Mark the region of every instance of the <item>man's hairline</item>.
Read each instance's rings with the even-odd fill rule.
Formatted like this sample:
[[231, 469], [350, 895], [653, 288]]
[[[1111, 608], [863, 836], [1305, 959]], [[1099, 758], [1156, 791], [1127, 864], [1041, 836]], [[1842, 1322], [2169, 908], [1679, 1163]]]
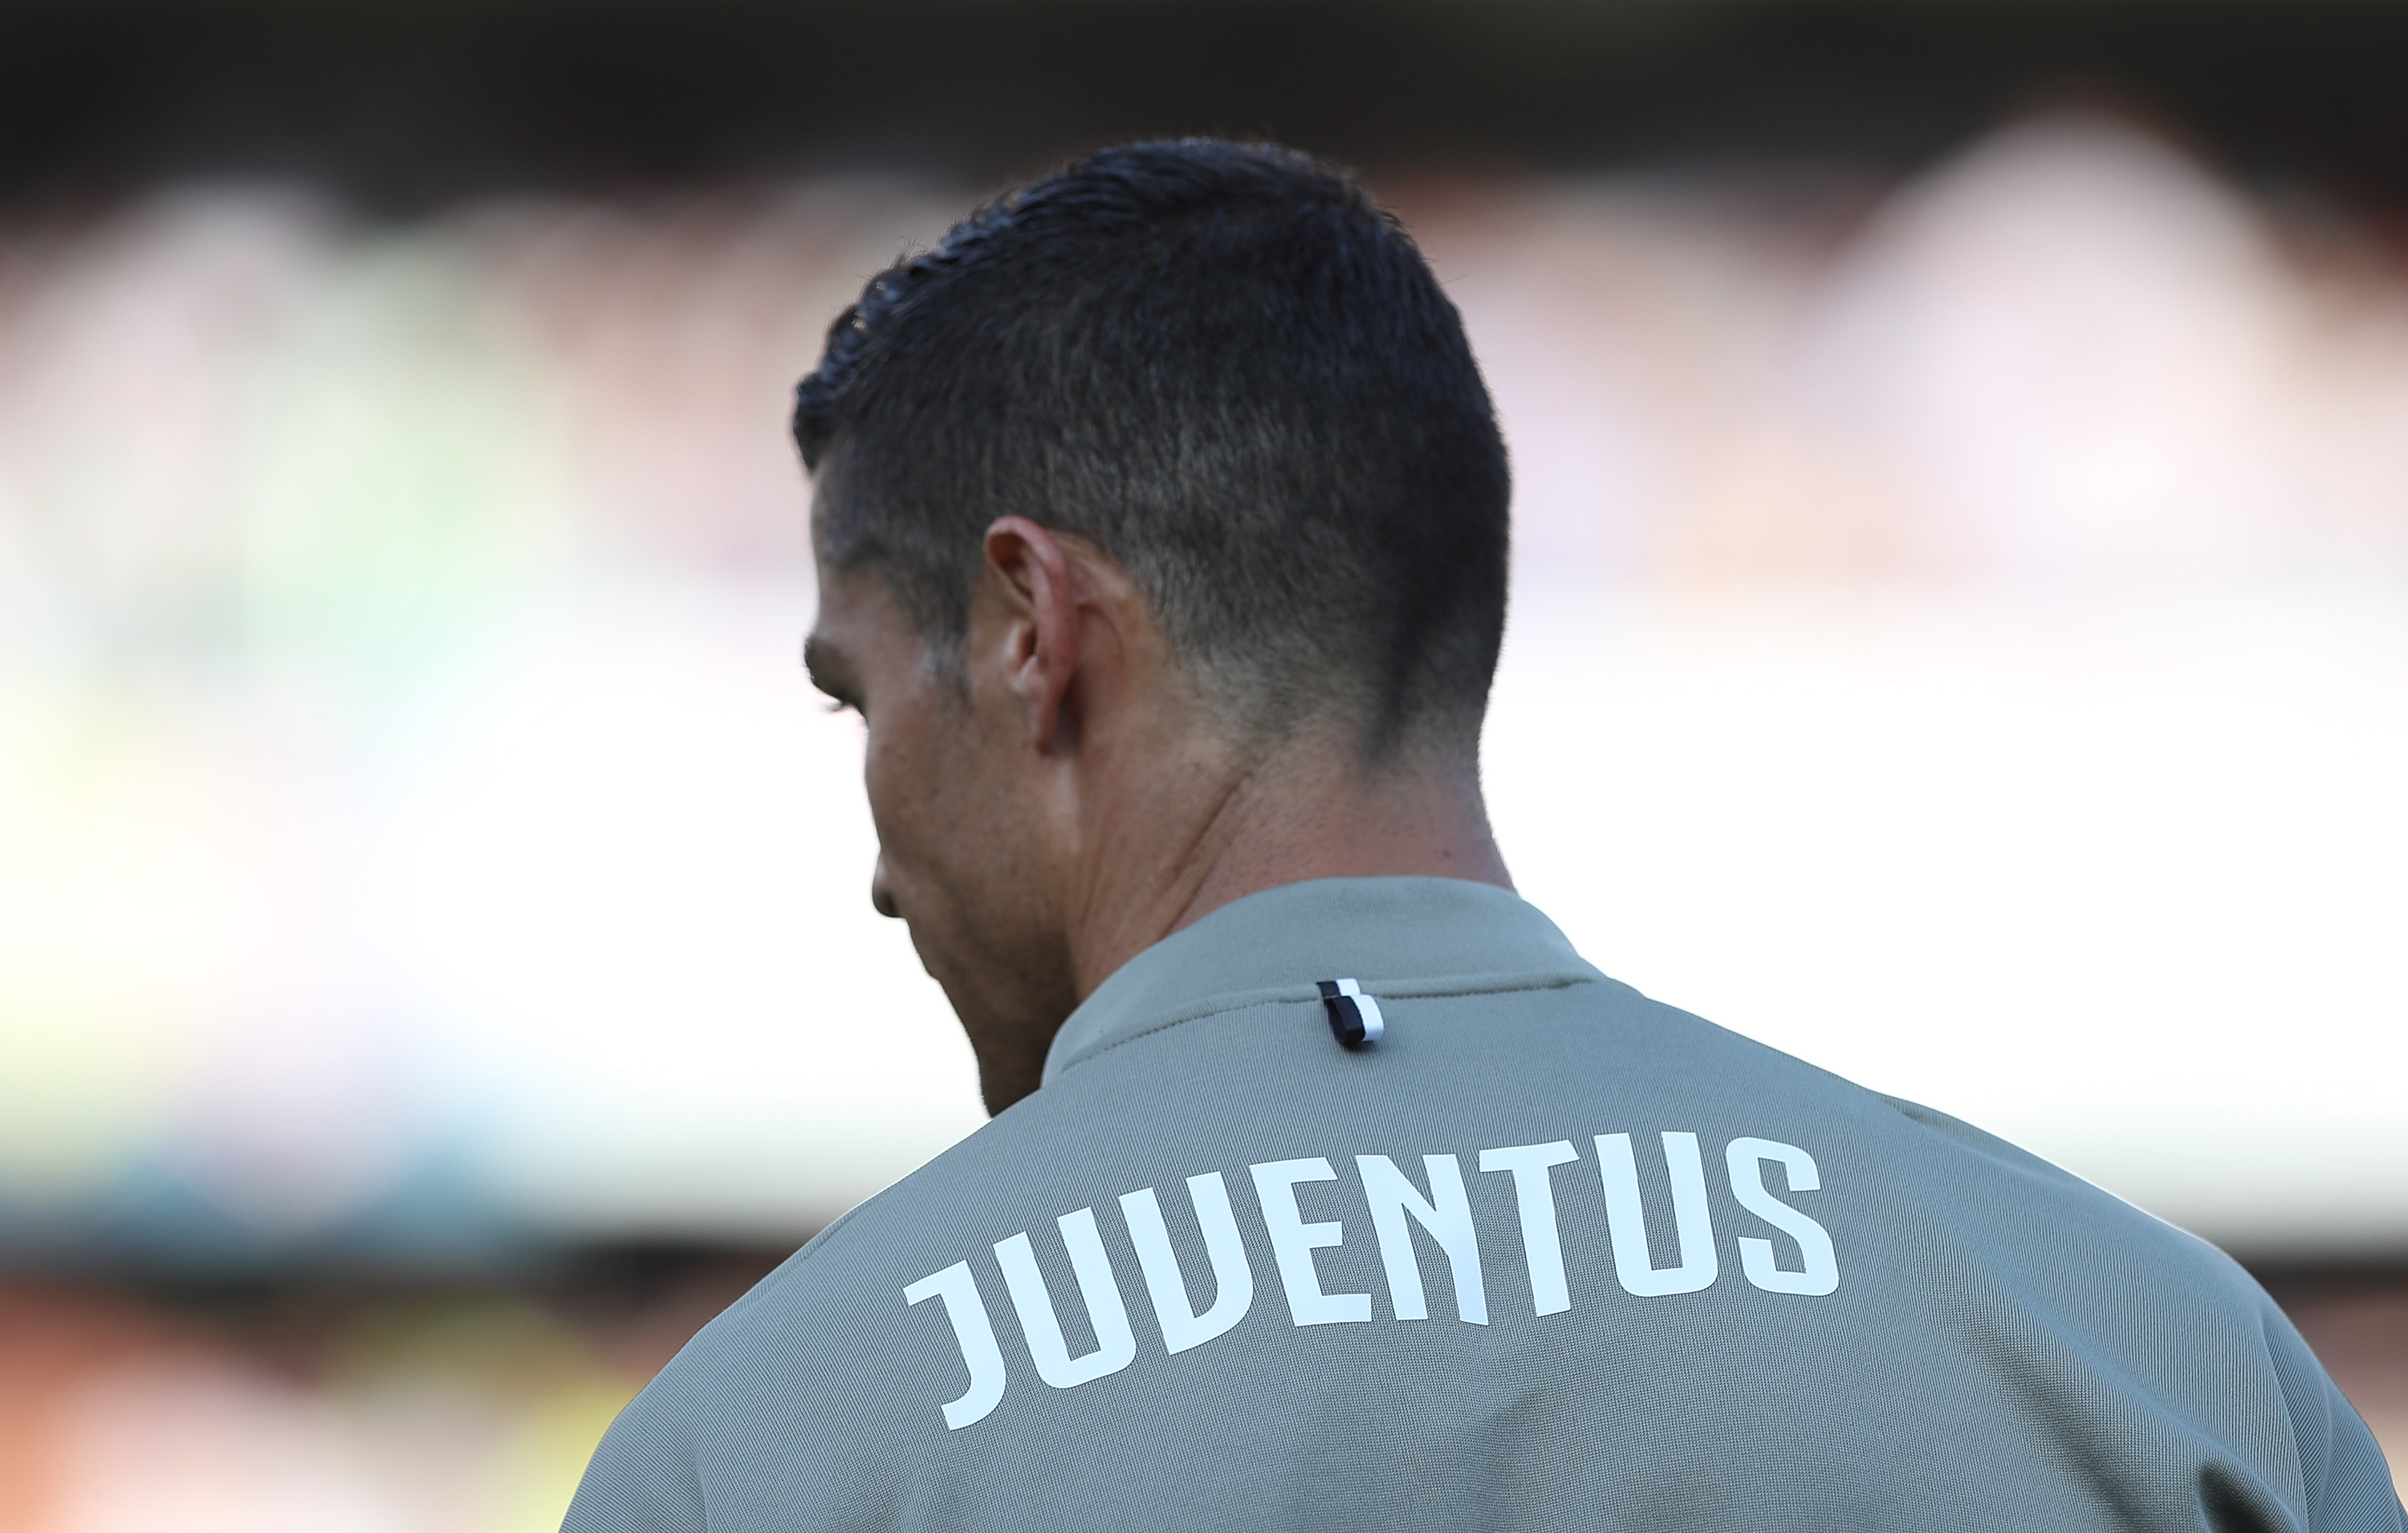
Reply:
[[[1283, 724], [1266, 722], [1272, 710], [1217, 689], [1166, 621], [1157, 603], [1124, 560], [1090, 535], [1050, 523], [1038, 514], [1013, 511], [1057, 539], [1072, 541], [1110, 566], [1125, 580], [1166, 643], [1171, 666], [1187, 681], [1207, 712], [1217, 716], [1217, 735], [1240, 748], [1275, 746], [1310, 736], [1353, 738], [1346, 753], [1358, 765], [1381, 770], [1421, 758], [1464, 757], [1476, 765], [1489, 701], [1485, 688], [1477, 703], [1461, 710], [1432, 709], [1383, 729], [1376, 707], [1367, 711], [1358, 704], [1340, 704]], [[909, 633], [921, 645], [929, 672], [959, 701], [968, 699], [968, 640], [978, 588], [989, 567], [981, 542], [980, 573], [958, 596], [960, 629], [951, 634], [933, 631], [919, 621], [888, 572], [893, 558], [876, 538], [864, 538], [850, 558], [837, 558], [823, 537], [822, 504], [851, 493], [846, 481], [853, 443], [853, 422], [828, 430], [809, 469], [813, 494], [810, 519], [814, 560], [824, 573], [874, 579]]]
[[[1434, 709], [1401, 730], [1389, 731], [1384, 741], [1375, 721], [1354, 707], [1324, 709], [1273, 727], [1254, 728], [1217, 708], [1212, 689], [1197, 681], [1192, 663], [1173, 658], [1169, 664], [1189, 682], [1204, 714], [1212, 720], [1211, 737], [1240, 751], [1267, 757], [1297, 746], [1324, 749], [1344, 756], [1352, 766], [1377, 772], [1429, 766], [1477, 772], [1486, 711], [1485, 699], [1465, 718], [1443, 719]], [[967, 628], [957, 642], [945, 645], [913, 621], [909, 608], [895, 593], [876, 556], [866, 556], [833, 569], [841, 578], [873, 580], [910, 637], [920, 649], [924, 667], [951, 701], [966, 705], [969, 693]], [[840, 646], [816, 629], [804, 641], [804, 662], [815, 686], [842, 706], [862, 709], [863, 699], [823, 684], [826, 679], [811, 665], [814, 657], [830, 657], [847, 665]], [[1131, 586], [1157, 624], [1160, 619], [1140, 585]], [[1097, 548], [1098, 556], [1111, 560], [1111, 554]]]

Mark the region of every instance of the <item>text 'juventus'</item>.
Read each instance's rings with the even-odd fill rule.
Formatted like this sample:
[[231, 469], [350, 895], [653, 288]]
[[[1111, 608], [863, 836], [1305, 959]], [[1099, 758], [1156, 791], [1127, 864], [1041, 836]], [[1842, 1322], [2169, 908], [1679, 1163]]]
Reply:
[[[1455, 1318], [1476, 1325], [1491, 1322], [1478, 1241], [1461, 1167], [1454, 1154], [1423, 1154], [1423, 1187], [1386, 1155], [1356, 1154], [1354, 1170], [1369, 1210], [1394, 1319], [1426, 1321], [1430, 1310], [1409, 1222], [1418, 1225], [1447, 1260]], [[1092, 1206], [1060, 1215], [1054, 1222], [1096, 1345], [1073, 1358], [1027, 1232], [994, 1243], [994, 1255], [1037, 1374], [1049, 1386], [1068, 1389], [1128, 1368], [1139, 1351], [1125, 1300]], [[1215, 1170], [1185, 1179], [1211, 1271], [1212, 1301], [1199, 1312], [1173, 1250], [1154, 1188], [1140, 1188], [1117, 1199], [1167, 1355], [1177, 1355], [1228, 1333], [1250, 1312], [1255, 1283], [1224, 1177]], [[1615, 1277], [1624, 1291], [1640, 1297], [1690, 1294], [1713, 1285], [1721, 1270], [1699, 1140], [1694, 1132], [1660, 1133], [1678, 1261], [1657, 1268], [1651, 1254], [1631, 1134], [1598, 1134], [1593, 1140]], [[1742, 1234], [1734, 1242], [1747, 1283], [1773, 1295], [1828, 1296], [1840, 1279], [1832, 1240], [1822, 1225], [1767, 1188], [1765, 1165], [1779, 1165], [1787, 1194], [1820, 1190], [1817, 1163], [1803, 1148], [1745, 1136], [1725, 1145], [1723, 1166], [1733, 1200], [1795, 1247], [1798, 1266], [1782, 1266], [1771, 1239]], [[1313, 1253], [1343, 1244], [1342, 1221], [1307, 1222], [1297, 1205], [1298, 1185], [1341, 1180], [1328, 1159], [1317, 1156], [1249, 1166], [1258, 1215], [1295, 1326], [1371, 1322], [1370, 1293], [1325, 1293]], [[1570, 1139], [1480, 1151], [1478, 1171], [1511, 1176], [1535, 1315], [1560, 1313], [1572, 1308], [1558, 1225], [1553, 1169], [1582, 1158]], [[1008, 1383], [1005, 1362], [970, 1263], [963, 1260], [905, 1287], [907, 1304], [940, 1298], [970, 1376], [968, 1391], [940, 1408], [949, 1429], [981, 1421], [999, 1404]]]

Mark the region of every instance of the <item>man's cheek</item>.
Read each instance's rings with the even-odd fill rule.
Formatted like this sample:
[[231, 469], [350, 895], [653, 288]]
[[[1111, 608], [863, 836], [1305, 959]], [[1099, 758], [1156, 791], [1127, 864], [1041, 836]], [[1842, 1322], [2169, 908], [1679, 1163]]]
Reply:
[[915, 820], [913, 795], [906, 783], [899, 781], [895, 762], [886, 753], [873, 751], [865, 769], [866, 796], [882, 857], [891, 885], [907, 881], [918, 860], [912, 832]]

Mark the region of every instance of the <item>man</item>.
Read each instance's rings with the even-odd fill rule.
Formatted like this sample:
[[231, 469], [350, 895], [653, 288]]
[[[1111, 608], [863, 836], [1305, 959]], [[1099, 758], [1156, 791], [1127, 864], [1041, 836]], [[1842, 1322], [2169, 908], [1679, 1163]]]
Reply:
[[1643, 997], [1600, 975], [1511, 889], [1478, 790], [1477, 740], [1504, 618], [1508, 479], [1498, 429], [1457, 317], [1402, 230], [1346, 180], [1289, 151], [1191, 140], [1105, 150], [980, 209], [932, 251], [873, 279], [799, 391], [796, 434], [813, 474], [822, 607], [808, 656], [817, 684], [865, 716], [880, 910], [901, 917], [969, 1033], [994, 1123], [830, 1227], [696, 1338], [612, 1426], [567, 1518], [581, 1532], [852, 1528], [2392, 1529], [2403, 1520], [2374, 1442], [2269, 1299], [2218, 1252], [1939, 1113], [1876, 1096]]

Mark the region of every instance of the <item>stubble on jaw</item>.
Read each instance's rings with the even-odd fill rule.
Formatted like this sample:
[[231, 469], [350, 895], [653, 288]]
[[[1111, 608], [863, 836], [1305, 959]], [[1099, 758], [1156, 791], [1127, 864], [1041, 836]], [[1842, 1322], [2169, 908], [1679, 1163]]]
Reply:
[[1025, 775], [1012, 770], [1015, 721], [980, 702], [959, 680], [922, 666], [869, 766], [872, 806], [896, 914], [905, 921], [924, 967], [945, 992], [979, 1062], [982, 1098], [992, 1114], [1036, 1090], [1050, 1040], [1078, 1002], [1055, 885], [1060, 850], [1049, 845]]
[[974, 882], [965, 880], [941, 895], [942, 916], [898, 895], [897, 904], [924, 966], [946, 993], [979, 1063], [982, 1098], [992, 1115], [1037, 1090], [1051, 1039], [1079, 1002], [1070, 971], [1067, 940], [1042, 918], [1043, 893], [1016, 886], [1008, 853], [1000, 847], [989, 878]]

